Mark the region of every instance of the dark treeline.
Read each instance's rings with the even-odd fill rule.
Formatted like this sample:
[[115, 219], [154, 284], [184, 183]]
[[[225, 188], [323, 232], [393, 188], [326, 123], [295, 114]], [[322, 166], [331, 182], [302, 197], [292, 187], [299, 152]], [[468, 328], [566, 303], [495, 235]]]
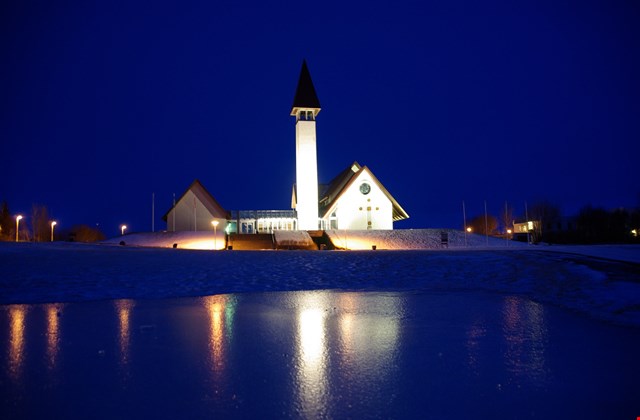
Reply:
[[[467, 222], [467, 227], [471, 227], [474, 233], [485, 234], [485, 225], [489, 235], [504, 237], [508, 229], [513, 229], [513, 223], [523, 223], [528, 220], [534, 222], [534, 229], [529, 232], [529, 239], [535, 243], [541, 242], [563, 244], [591, 244], [614, 243], [640, 243], [640, 208], [630, 209], [621, 208], [610, 210], [589, 205], [582, 208], [577, 215], [569, 216], [563, 216], [560, 207], [548, 201], [541, 201], [530, 206], [527, 215], [514, 216], [512, 209], [507, 206], [499, 219], [489, 214], [485, 220], [485, 215], [473, 217]], [[527, 240], [526, 234], [514, 234], [514, 240]]]
[[[54, 220], [49, 214], [47, 206], [33, 204], [30, 214], [20, 214], [24, 217], [17, 224], [16, 219], [17, 214], [12, 214], [7, 203], [4, 201], [0, 207], [0, 241], [18, 241], [37, 242], [61, 241], [94, 242], [106, 239], [106, 237], [99, 229], [90, 227], [86, 225], [77, 225], [67, 228], [57, 225], [53, 229], [51, 224]], [[18, 227], [18, 234], [16, 237], [16, 227]]]

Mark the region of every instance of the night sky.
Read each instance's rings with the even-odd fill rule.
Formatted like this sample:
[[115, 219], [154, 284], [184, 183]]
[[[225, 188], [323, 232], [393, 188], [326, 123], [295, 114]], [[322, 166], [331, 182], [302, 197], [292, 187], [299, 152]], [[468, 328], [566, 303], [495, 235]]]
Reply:
[[107, 236], [115, 236], [123, 222], [133, 231], [151, 230], [151, 194], [156, 193], [156, 231], [165, 227], [160, 218], [171, 206], [173, 192], [179, 197], [196, 177], [226, 209], [288, 209], [295, 175], [295, 119], [289, 115], [302, 60], [306, 59], [323, 109], [317, 119], [319, 180], [326, 183], [355, 160], [368, 166], [412, 217], [395, 228], [461, 227], [461, 202], [465, 199], [468, 217], [482, 213], [484, 200], [496, 216], [507, 201], [523, 214], [525, 204], [547, 199], [560, 206], [564, 215], [573, 215], [585, 204], [609, 208], [640, 205], [640, 20], [640, 6], [634, 1], [413, 2], [291, 2], [287, 3], [218, 1], [189, 2], [69, 1], [32, 2], [12, 0], [0, 5], [0, 201], [7, 201], [13, 214], [30, 214], [32, 204], [45, 204], [61, 228], [77, 224], [98, 225]]

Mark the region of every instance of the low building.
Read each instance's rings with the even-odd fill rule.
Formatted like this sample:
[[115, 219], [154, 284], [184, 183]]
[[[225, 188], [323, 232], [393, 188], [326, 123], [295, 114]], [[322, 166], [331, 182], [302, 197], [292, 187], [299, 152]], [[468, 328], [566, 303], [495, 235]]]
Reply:
[[197, 179], [196, 179], [177, 200], [162, 218], [167, 224], [167, 231], [205, 231], [213, 229], [212, 222], [217, 221], [216, 229], [226, 230], [228, 221], [230, 218], [230, 213], [224, 209]]

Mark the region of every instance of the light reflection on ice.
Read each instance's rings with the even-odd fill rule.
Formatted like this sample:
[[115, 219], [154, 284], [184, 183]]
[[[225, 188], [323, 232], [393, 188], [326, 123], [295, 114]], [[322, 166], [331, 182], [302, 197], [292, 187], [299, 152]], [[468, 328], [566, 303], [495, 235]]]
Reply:
[[120, 361], [121, 364], [124, 368], [129, 362], [130, 326], [130, 320], [131, 312], [136, 303], [133, 300], [125, 299], [114, 301], [114, 303], [117, 313], [119, 324], [119, 339]]
[[466, 333], [467, 338], [466, 345], [468, 353], [468, 363], [469, 367], [474, 374], [479, 375], [479, 370], [478, 370], [480, 363], [479, 356], [481, 344], [486, 335], [487, 331], [483, 322], [476, 320], [470, 326]]
[[328, 297], [326, 292], [308, 292], [300, 295], [300, 307], [298, 315], [298, 331], [297, 348], [298, 360], [296, 364], [298, 395], [298, 403], [303, 412], [307, 416], [318, 418], [326, 415], [323, 411], [326, 404], [328, 386], [327, 369], [327, 347], [325, 327], [325, 309]]
[[27, 311], [27, 305], [13, 305], [9, 307], [10, 327], [9, 363], [9, 371], [13, 379], [19, 382], [21, 378], [22, 366], [24, 361], [25, 339], [25, 319]]
[[209, 353], [211, 357], [211, 364], [213, 372], [215, 378], [219, 378], [221, 373], [224, 369], [224, 362], [225, 358], [224, 351], [224, 326], [223, 319], [226, 304], [227, 296], [223, 295], [216, 295], [214, 296], [208, 296], [203, 298], [203, 302], [208, 314], [210, 323], [209, 349]]
[[[381, 300], [377, 300], [374, 307], [359, 293], [343, 293], [338, 296], [338, 304], [344, 311], [339, 318], [341, 366], [347, 376], [352, 380], [357, 379], [372, 384], [393, 376], [394, 361], [398, 353], [400, 331], [399, 322], [399, 316], [403, 312], [401, 299], [395, 296], [386, 296]], [[373, 315], [367, 312], [372, 309], [382, 311], [384, 315], [377, 314]]]
[[529, 380], [535, 384], [542, 385], [547, 379], [546, 349], [547, 345], [547, 328], [543, 305], [523, 298], [508, 295], [504, 300], [503, 311], [503, 336], [506, 343], [506, 348], [504, 359], [507, 371], [512, 375], [512, 379], [516, 380], [521, 377]]
[[47, 324], [47, 360], [49, 369], [55, 369], [58, 354], [60, 349], [60, 336], [59, 317], [63, 308], [63, 304], [46, 304]]

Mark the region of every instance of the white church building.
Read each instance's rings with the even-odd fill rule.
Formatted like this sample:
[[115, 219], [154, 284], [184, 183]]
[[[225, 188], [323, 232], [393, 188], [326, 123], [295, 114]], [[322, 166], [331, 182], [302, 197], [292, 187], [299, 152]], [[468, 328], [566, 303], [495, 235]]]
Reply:
[[163, 217], [167, 224], [167, 231], [199, 230], [211, 230], [212, 222], [217, 221], [217, 227], [228, 233], [270, 233], [277, 230], [304, 230], [308, 231], [337, 229], [344, 230], [392, 230], [394, 222], [410, 217], [368, 167], [354, 162], [327, 184], [319, 184], [317, 172], [317, 153], [316, 120], [321, 108], [307, 65], [303, 63], [291, 111], [296, 120], [296, 181], [292, 190], [291, 210], [264, 210], [226, 211], [197, 179], [193, 182]]

